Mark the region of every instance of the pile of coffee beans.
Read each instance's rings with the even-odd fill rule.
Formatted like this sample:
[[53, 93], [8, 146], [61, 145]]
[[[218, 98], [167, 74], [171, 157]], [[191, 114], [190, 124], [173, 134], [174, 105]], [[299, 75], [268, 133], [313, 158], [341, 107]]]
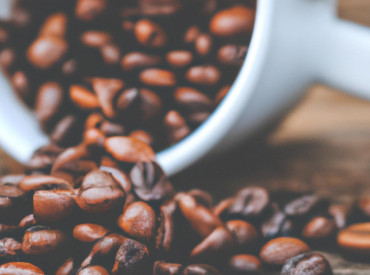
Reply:
[[282, 269], [281, 274], [312, 274], [316, 275], [333, 274], [330, 265], [323, 255], [311, 250], [339, 246], [345, 255], [356, 255], [357, 260], [363, 258], [368, 259], [370, 255], [370, 197], [360, 198], [352, 207], [342, 204], [336, 204], [314, 194], [285, 191], [269, 192], [262, 187], [252, 186], [245, 187], [234, 196], [224, 199], [215, 205], [209, 193], [196, 189], [176, 193], [171, 183], [155, 160], [155, 153], [145, 142], [129, 137], [109, 137], [103, 143], [83, 144], [65, 149], [54, 146], [44, 147], [35, 153], [25, 174], [3, 176], [0, 180], [0, 274], [55, 274], [59, 275], [86, 274], [186, 275], [195, 274], [263, 274], [267, 271]]
[[53, 142], [64, 147], [76, 145], [82, 140], [98, 136], [133, 136], [146, 142], [156, 150], [160, 150], [181, 140], [207, 119], [226, 94], [234, 80], [246, 55], [255, 17], [256, 0], [43, 0], [18, 0], [10, 20], [0, 22], [0, 65], [9, 77], [16, 93], [33, 109], [43, 128]]

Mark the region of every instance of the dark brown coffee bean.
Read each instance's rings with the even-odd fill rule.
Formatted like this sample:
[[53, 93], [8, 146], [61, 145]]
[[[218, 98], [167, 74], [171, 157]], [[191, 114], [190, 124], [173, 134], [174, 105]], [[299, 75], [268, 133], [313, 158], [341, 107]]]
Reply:
[[169, 263], [162, 261], [157, 261], [154, 263], [153, 270], [153, 275], [181, 275], [180, 270], [181, 272], [182, 266], [181, 264], [173, 263]]
[[303, 229], [302, 234], [303, 237], [307, 239], [322, 239], [330, 237], [335, 231], [336, 227], [334, 220], [324, 217], [315, 217], [307, 223]]
[[22, 244], [20, 243], [16, 240], [12, 238], [3, 238], [5, 239], [0, 239], [0, 261], [5, 258], [8, 259], [19, 255], [22, 250]]
[[121, 66], [123, 70], [130, 71], [143, 68], [159, 65], [161, 61], [161, 57], [153, 55], [149, 55], [145, 53], [139, 52], [132, 52], [125, 55], [124, 55], [121, 61]]
[[33, 197], [33, 212], [35, 220], [39, 223], [44, 224], [59, 222], [71, 216], [76, 209], [76, 205], [74, 201], [73, 195], [73, 191], [69, 190], [40, 190], [36, 191]]
[[90, 47], [95, 47], [99, 48], [111, 42], [112, 40], [112, 36], [109, 34], [105, 32], [99, 31], [89, 30], [91, 31], [85, 31], [81, 36], [81, 41], [85, 46]]
[[112, 274], [145, 274], [145, 272], [140, 272], [143, 268], [146, 261], [149, 255], [147, 247], [143, 244], [134, 240], [130, 239], [125, 239], [117, 252], [114, 265], [112, 269]]
[[197, 204], [200, 204], [208, 208], [211, 208], [213, 204], [213, 200], [212, 196], [208, 192], [198, 189], [192, 189], [186, 193], [191, 196], [196, 200]]
[[54, 162], [58, 155], [62, 153], [65, 149], [61, 148], [54, 144], [50, 144], [42, 147], [36, 151], [35, 151], [33, 155], [26, 165], [28, 169], [31, 169], [37, 171], [45, 171], [49, 172]]
[[200, 260], [218, 262], [216, 261], [224, 258], [222, 257], [228, 256], [231, 252], [232, 247], [233, 243], [233, 237], [229, 231], [225, 228], [223, 226], [219, 226], [211, 233], [200, 243], [192, 250], [190, 254], [190, 258]]
[[84, 268], [78, 271], [77, 275], [109, 275], [109, 273], [104, 267], [95, 265], [93, 265]]
[[347, 225], [348, 219], [350, 212], [350, 207], [349, 207], [346, 205], [337, 204], [336, 206], [335, 204], [330, 206], [328, 210], [329, 214], [333, 217], [337, 228], [340, 229], [344, 228]]
[[211, 52], [212, 48], [213, 41], [211, 36], [207, 34], [201, 34], [196, 38], [195, 43], [195, 49], [197, 53], [201, 56], [205, 56], [209, 54]]
[[107, 44], [103, 45], [100, 49], [101, 54], [105, 63], [109, 65], [119, 64], [121, 57], [121, 52], [118, 46], [112, 43], [111, 44]]
[[93, 262], [97, 261], [115, 254], [121, 245], [127, 238], [119, 234], [113, 233], [108, 235], [107, 235], [102, 238], [95, 243], [90, 253], [85, 260], [81, 263], [81, 267], [85, 267], [89, 265]]
[[337, 240], [338, 245], [343, 249], [352, 253], [368, 256], [370, 255], [370, 223], [360, 223], [358, 224], [354, 224], [343, 229], [338, 233]]
[[229, 263], [230, 271], [234, 274], [255, 274], [261, 271], [261, 267], [262, 265], [260, 261], [256, 256], [245, 254], [238, 254], [240, 255], [236, 255], [231, 258], [230, 257]]
[[135, 25], [134, 30], [135, 36], [138, 42], [143, 45], [145, 46], [152, 47], [162, 47], [167, 44], [167, 35], [161, 26], [147, 19], [140, 19]]
[[172, 185], [168, 179], [164, 172], [157, 163], [153, 162], [138, 162], [132, 169], [130, 173], [130, 177], [135, 194], [142, 200], [146, 202], [154, 202], [163, 201], [169, 198], [173, 193], [173, 189]]
[[299, 254], [310, 251], [310, 248], [304, 242], [296, 238], [286, 237], [279, 237], [268, 242], [261, 248], [260, 255], [261, 260], [265, 263], [271, 265], [282, 265], [289, 259]]
[[222, 225], [221, 220], [216, 216], [208, 209], [202, 205], [198, 204], [195, 199], [191, 196], [187, 194], [183, 193], [178, 193], [175, 197], [181, 211], [192, 227], [200, 236], [204, 238], [211, 234], [213, 230]]
[[30, 62], [35, 66], [41, 69], [47, 69], [49, 68], [59, 61], [60, 61], [67, 51], [68, 47], [67, 43], [64, 39], [57, 36], [41, 36], [34, 41], [30, 46], [27, 51], [27, 57]]
[[28, 228], [32, 226], [36, 225], [36, 221], [33, 214], [30, 214], [26, 216], [19, 222], [19, 227], [24, 228]]
[[170, 200], [161, 205], [160, 210], [160, 224], [157, 231], [156, 244], [156, 248], [157, 248], [165, 252], [169, 252], [173, 246], [175, 236], [175, 232], [174, 217], [177, 207], [175, 200]]
[[188, 266], [183, 270], [182, 275], [220, 275], [221, 273], [213, 267], [209, 265], [203, 264], [193, 264]]
[[67, 115], [59, 120], [55, 125], [54, 129], [52, 130], [50, 134], [50, 138], [52, 142], [61, 146], [67, 146], [72, 144], [76, 142], [76, 140], [79, 140], [79, 129], [81, 124], [78, 117], [74, 115]]
[[66, 235], [60, 230], [56, 230], [48, 229], [44, 227], [35, 226], [28, 229], [23, 237], [22, 248], [23, 253], [30, 255], [41, 255], [57, 251], [59, 249], [66, 243], [67, 239]]
[[271, 239], [284, 236], [290, 236], [294, 234], [294, 227], [292, 221], [288, 219], [287, 215], [280, 210], [277, 204], [273, 204], [272, 207], [272, 212], [270, 217], [262, 223], [261, 228], [261, 230], [263, 237], [267, 239]]
[[26, 192], [19, 187], [19, 183], [24, 177], [24, 175], [9, 175], [0, 178], [0, 213], [2, 217], [14, 214], [8, 211], [14, 210], [18, 208], [18, 203], [25, 199]]
[[195, 42], [195, 41], [200, 34], [201, 34], [200, 30], [198, 26], [191, 26], [190, 29], [189, 27], [185, 33], [184, 38], [185, 43], [189, 43], [188, 44]]
[[153, 136], [149, 133], [143, 130], [135, 130], [130, 133], [130, 137], [138, 139], [142, 141], [151, 146], [152, 145], [154, 141]]
[[297, 217], [305, 215], [310, 213], [315, 209], [322, 206], [323, 208], [327, 208], [327, 203], [319, 198], [318, 196], [314, 195], [303, 195], [303, 196], [296, 199], [292, 201], [285, 205], [284, 211], [288, 216]]
[[247, 187], [239, 191], [234, 200], [227, 210], [229, 214], [243, 217], [248, 218], [255, 218], [259, 216], [266, 210], [269, 205], [269, 194], [264, 188], [258, 187]]
[[23, 275], [44, 275], [45, 273], [38, 267], [29, 263], [25, 262], [10, 262], [2, 265], [0, 265], [0, 275], [8, 275], [12, 274]]
[[100, 107], [98, 97], [88, 89], [85, 87], [81, 85], [71, 85], [69, 91], [69, 96], [72, 102], [80, 108], [84, 110], [92, 110], [96, 109]]
[[209, 24], [211, 33], [216, 36], [224, 38], [233, 37], [240, 35], [246, 35], [251, 33], [253, 28], [255, 14], [253, 10], [244, 6], [240, 5], [236, 5], [232, 7], [221, 11], [220, 11], [213, 16]]
[[166, 87], [174, 86], [176, 83], [176, 77], [174, 73], [168, 70], [159, 69], [151, 68], [152, 69], [147, 69], [141, 72], [139, 77], [142, 82], [147, 85], [153, 86]]
[[175, 102], [181, 106], [186, 108], [186, 110], [191, 111], [208, 110], [212, 109], [213, 105], [213, 103], [209, 97], [195, 89], [188, 87], [180, 87], [175, 90], [174, 94]]
[[171, 110], [166, 115], [164, 119], [164, 124], [168, 137], [169, 144], [173, 144], [177, 142], [185, 137], [190, 134], [191, 131], [185, 120], [177, 111]]
[[281, 275], [296, 275], [300, 274], [311, 275], [332, 275], [333, 273], [331, 267], [329, 263], [325, 257], [318, 253], [305, 253], [296, 256], [288, 260], [284, 265], [281, 272]]
[[123, 137], [111, 137], [105, 140], [104, 145], [105, 149], [116, 159], [120, 161], [127, 162], [150, 161], [155, 158], [155, 154], [151, 148], [145, 143], [139, 140], [133, 138]]
[[56, 275], [71, 275], [73, 270], [74, 264], [74, 262], [72, 258], [68, 258], [58, 269], [55, 274]]
[[204, 65], [200, 66], [196, 66], [192, 67], [187, 71], [185, 76], [186, 80], [190, 82], [195, 84], [206, 85], [214, 85], [218, 83], [221, 77], [221, 73], [220, 72], [215, 66], [207, 65]]
[[193, 55], [190, 51], [182, 50], [175, 50], [167, 53], [166, 58], [167, 63], [172, 66], [177, 68], [184, 67], [188, 66], [193, 60]]
[[29, 191], [46, 190], [53, 189], [72, 190], [72, 186], [70, 183], [63, 179], [51, 176], [45, 175], [30, 175], [25, 177], [21, 180], [21, 181], [19, 185], [20, 188], [25, 191]]
[[129, 178], [125, 172], [119, 168], [106, 166], [100, 166], [100, 170], [110, 173], [111, 175], [122, 189], [127, 193], [129, 193], [131, 190], [132, 186], [131, 182]]
[[96, 224], [80, 224], [76, 226], [75, 226], [73, 230], [73, 237], [78, 240], [82, 242], [86, 242], [88, 243], [93, 242], [101, 238], [107, 234], [108, 230], [104, 227], [100, 225]]
[[75, 9], [75, 14], [78, 19], [86, 21], [90, 21], [93, 20], [100, 15], [106, 10], [108, 2], [107, 0], [78, 0]]
[[133, 203], [129, 205], [124, 209], [123, 214], [119, 217], [117, 222], [120, 228], [126, 233], [131, 236], [144, 242], [148, 242], [152, 239], [155, 230], [156, 220], [156, 215], [153, 209], [147, 204], [143, 202], [139, 201]]
[[236, 66], [240, 66], [243, 62], [245, 58], [248, 47], [246, 46], [237, 45], [229, 44], [231, 45], [226, 45], [222, 47], [218, 50], [218, 55], [217, 57], [219, 62], [224, 65]]
[[249, 223], [242, 220], [231, 220], [226, 222], [225, 226], [231, 233], [234, 239], [235, 246], [232, 248], [238, 251], [247, 251], [251, 249], [258, 241], [259, 237], [259, 235], [257, 231], [253, 225]]
[[64, 92], [62, 87], [58, 83], [54, 82], [46, 82], [40, 87], [36, 96], [34, 111], [38, 119], [43, 123], [47, 122], [51, 119], [57, 114], [61, 107], [63, 102]]
[[66, 33], [67, 25], [67, 17], [65, 13], [60, 12], [51, 15], [46, 19], [41, 27], [39, 35], [42, 36], [55, 36], [64, 37]]
[[109, 173], [98, 170], [95, 170], [88, 173], [84, 178], [78, 193], [75, 199], [78, 206], [83, 210], [90, 213], [100, 213], [120, 208], [123, 204], [124, 200], [124, 192], [119, 188], [117, 183], [114, 179]]

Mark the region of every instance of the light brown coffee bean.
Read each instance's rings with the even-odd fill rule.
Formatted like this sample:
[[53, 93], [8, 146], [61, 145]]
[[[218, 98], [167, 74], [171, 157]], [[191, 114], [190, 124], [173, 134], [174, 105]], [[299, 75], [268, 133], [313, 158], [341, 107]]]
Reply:
[[131, 52], [124, 55], [121, 61], [121, 65], [122, 69], [126, 71], [130, 71], [143, 68], [155, 66], [161, 63], [161, 58], [160, 56], [145, 54], [147, 53], [137, 52]]
[[90, 21], [95, 19], [105, 11], [107, 6], [108, 2], [107, 0], [78, 0], [75, 9], [75, 14], [78, 19], [86, 21]]
[[67, 240], [66, 235], [60, 230], [54, 230], [36, 226], [27, 230], [23, 238], [22, 246], [22, 250], [24, 254], [31, 255], [42, 255], [48, 253], [54, 252], [63, 246]]
[[177, 87], [174, 93], [174, 98], [176, 103], [183, 107], [185, 107], [187, 111], [191, 111], [208, 110], [212, 109], [213, 105], [212, 101], [209, 97], [197, 90], [189, 87]]
[[230, 231], [234, 238], [234, 241], [236, 245], [234, 247], [235, 250], [239, 250], [246, 251], [251, 248], [258, 242], [259, 236], [259, 235], [255, 227], [251, 224], [242, 220], [231, 220], [226, 222], [225, 227]]
[[0, 265], [0, 275], [44, 275], [45, 273], [38, 267], [32, 264], [25, 262], [11, 262]]
[[157, 24], [148, 19], [140, 19], [135, 25], [134, 30], [135, 36], [139, 43], [140, 43], [145, 46], [152, 47], [162, 47], [167, 44], [167, 35], [160, 25]]
[[167, 63], [172, 66], [178, 68], [188, 66], [193, 60], [193, 55], [190, 51], [182, 50], [174, 50], [167, 53], [166, 58]]
[[159, 69], [151, 68], [152, 69], [147, 69], [141, 72], [139, 76], [140, 79], [144, 84], [152, 86], [167, 87], [174, 86], [176, 83], [176, 77], [174, 73], [168, 70]]
[[309, 239], [322, 239], [327, 238], [332, 235], [335, 231], [336, 229], [336, 225], [333, 219], [331, 219], [324, 217], [316, 217], [307, 223], [303, 229], [302, 234], [303, 237]]
[[24, 228], [26, 228], [36, 225], [37, 222], [36, 221], [33, 214], [30, 214], [26, 216], [19, 222], [19, 227]]
[[70, 275], [72, 272], [74, 266], [74, 262], [72, 258], [68, 258], [58, 269], [55, 274], [56, 275]]
[[55, 189], [72, 190], [72, 185], [67, 181], [63, 179], [51, 176], [45, 175], [30, 175], [25, 177], [21, 180], [21, 181], [19, 185], [20, 188], [25, 191], [35, 191], [40, 190]]
[[206, 85], [208, 86], [217, 84], [220, 80], [221, 78], [221, 74], [219, 70], [214, 66], [208, 65], [202, 65], [200, 66], [196, 66], [192, 67], [186, 72], [185, 76], [186, 80], [190, 82], [195, 84]]
[[62, 38], [55, 36], [41, 36], [34, 41], [30, 46], [27, 51], [27, 57], [30, 62], [35, 66], [41, 69], [48, 69], [61, 60], [62, 57], [64, 56], [68, 49], [68, 45], [66, 41]]
[[61, 107], [63, 102], [64, 93], [63, 89], [59, 83], [53, 82], [45, 82], [40, 88], [36, 96], [34, 111], [38, 119], [43, 123], [47, 122], [57, 114]]
[[236, 5], [234, 6], [220, 11], [213, 16], [209, 24], [211, 33], [216, 36], [224, 38], [233, 37], [239, 35], [243, 35], [250, 34], [252, 31], [254, 22], [255, 14], [253, 10], [244, 6], [240, 5]]
[[239, 45], [230, 44], [222, 47], [218, 50], [218, 54], [217, 57], [219, 62], [224, 65], [235, 66], [241, 66], [244, 61], [248, 48], [247, 46], [243, 46]]
[[182, 275], [221, 275], [221, 273], [213, 267], [209, 265], [205, 264], [191, 264], [193, 265], [189, 265], [183, 270]]
[[106, 64], [111, 65], [117, 64], [120, 62], [121, 54], [120, 48], [115, 44], [111, 43], [110, 44], [106, 44], [104, 45], [100, 48], [100, 52], [102, 56], [104, 61]]
[[144, 142], [149, 145], [152, 145], [154, 141], [153, 136], [149, 133], [147, 131], [141, 130], [135, 130], [130, 133], [130, 137], [138, 139]]
[[79, 224], [74, 227], [73, 232], [73, 237], [78, 240], [82, 242], [89, 243], [93, 242], [101, 238], [107, 234], [108, 230], [104, 227], [100, 225], [96, 224]]
[[195, 43], [195, 49], [197, 53], [201, 56], [205, 56], [209, 54], [211, 52], [212, 48], [213, 41], [211, 36], [208, 34], [201, 34], [196, 38]]
[[168, 139], [169, 144], [174, 144], [185, 137], [190, 134], [191, 131], [189, 126], [187, 125], [185, 120], [181, 114], [176, 111], [172, 110], [170, 110], [166, 115], [164, 119], [164, 125], [167, 133]]
[[194, 25], [188, 28], [184, 35], [184, 39], [185, 43], [189, 43], [187, 44], [193, 43], [196, 39], [201, 33], [199, 27]]
[[261, 271], [261, 269], [262, 265], [260, 261], [257, 257], [253, 255], [244, 254], [240, 254], [238, 255], [234, 255], [231, 259], [230, 257], [229, 263], [230, 271], [234, 273], [241, 274], [254, 274], [260, 271]]
[[85, 46], [92, 47], [96, 47], [98, 48], [103, 46], [107, 44], [112, 41], [112, 36], [109, 34], [105, 32], [99, 31], [89, 30], [91, 31], [85, 31], [81, 36], [81, 41]]
[[41, 27], [39, 35], [42, 36], [55, 36], [64, 37], [66, 33], [67, 25], [67, 15], [64, 13], [60, 12], [51, 15], [47, 18]]
[[278, 265], [278, 266], [282, 265], [289, 259], [299, 254], [310, 251], [310, 248], [304, 242], [296, 238], [288, 237], [279, 237], [268, 242], [261, 248], [260, 255], [261, 260], [265, 263], [271, 265]]
[[343, 229], [338, 233], [337, 240], [338, 245], [343, 249], [348, 251], [352, 253], [364, 255], [369, 256], [370, 254], [370, 223], [357, 223], [359, 224], [354, 224]]
[[90, 91], [90, 90], [83, 86], [79, 85], [71, 85], [69, 91], [69, 96], [72, 102], [80, 108], [84, 110], [91, 110], [99, 108], [99, 102], [97, 96]]

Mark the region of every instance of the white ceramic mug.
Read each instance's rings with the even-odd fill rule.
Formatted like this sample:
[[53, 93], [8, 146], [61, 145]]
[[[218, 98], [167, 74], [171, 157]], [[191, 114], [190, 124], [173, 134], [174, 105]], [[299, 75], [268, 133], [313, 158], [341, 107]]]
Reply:
[[[336, 14], [337, 6], [336, 0], [258, 0], [255, 26], [248, 54], [240, 72], [230, 91], [224, 100], [208, 120], [189, 136], [175, 145], [158, 153], [157, 159], [167, 173], [172, 175], [201, 160], [214, 155], [240, 143], [267, 124], [280, 118], [300, 99], [309, 85], [314, 82], [322, 82], [359, 96], [370, 99], [370, 32], [368, 28], [338, 19]], [[1, 96], [0, 101], [0, 145], [12, 156], [21, 162], [26, 162], [37, 148], [47, 143], [48, 139], [41, 131], [35, 118], [16, 98], [3, 74], [0, 79]], [[7, 14], [4, 0], [1, 0], [3, 14]]]

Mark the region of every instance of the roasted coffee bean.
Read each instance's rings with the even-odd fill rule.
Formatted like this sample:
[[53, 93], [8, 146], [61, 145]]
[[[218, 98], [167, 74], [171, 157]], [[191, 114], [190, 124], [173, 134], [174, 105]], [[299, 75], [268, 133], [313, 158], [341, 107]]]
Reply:
[[259, 237], [259, 235], [257, 231], [253, 225], [249, 223], [242, 220], [229, 220], [231, 221], [227, 221], [225, 225], [232, 235], [235, 243], [233, 249], [237, 251], [246, 251], [250, 250], [257, 244]]
[[345, 205], [339, 205], [341, 204], [335, 205], [336, 204], [332, 205], [331, 205], [328, 210], [329, 213], [333, 218], [335, 222], [337, 228], [340, 229], [344, 228], [347, 225], [349, 213], [350, 211], [349, 207]]
[[23, 275], [44, 275], [45, 273], [38, 267], [29, 263], [25, 262], [10, 262], [2, 265], [0, 265], [0, 275], [8, 275], [12, 274]]
[[130, 137], [138, 139], [144, 142], [149, 145], [152, 145], [154, 141], [152, 135], [151, 135], [147, 132], [143, 130], [136, 130], [130, 133]]
[[287, 215], [282, 212], [279, 208], [277, 204], [273, 204], [272, 207], [272, 211], [273, 211], [270, 217], [262, 223], [261, 227], [261, 231], [264, 238], [269, 239], [271, 239], [284, 236], [290, 236], [295, 234], [294, 229], [295, 231], [294, 225], [292, 221], [288, 219]]
[[368, 256], [370, 255], [370, 223], [357, 223], [359, 224], [354, 224], [343, 229], [338, 233], [337, 240], [338, 245], [343, 249], [352, 253], [357, 254]]
[[0, 43], [3, 44], [7, 42], [8, 42], [9, 36], [8, 32], [4, 28], [0, 28]]
[[65, 13], [56, 13], [51, 15], [46, 19], [41, 27], [39, 35], [42, 36], [55, 36], [64, 37], [66, 33], [67, 25], [67, 17]]
[[203, 264], [193, 264], [186, 267], [185, 268], [182, 273], [182, 275], [220, 275], [221, 273], [213, 267], [209, 265]]
[[186, 193], [191, 196], [195, 199], [197, 203], [202, 205], [208, 208], [211, 208], [213, 204], [213, 199], [210, 193], [207, 192], [199, 189], [192, 189]]
[[29, 79], [26, 74], [22, 71], [16, 71], [11, 78], [11, 82], [13, 86], [13, 87], [17, 93], [25, 102], [29, 102], [30, 94], [30, 86]]
[[75, 9], [75, 16], [81, 20], [88, 21], [94, 20], [106, 10], [108, 2], [107, 0], [78, 0]]
[[58, 83], [54, 82], [46, 82], [40, 87], [36, 96], [35, 105], [34, 110], [37, 117], [41, 123], [45, 123], [54, 117], [58, 113], [61, 108], [63, 102], [64, 94], [63, 88]]
[[71, 101], [80, 108], [84, 110], [90, 110], [97, 109], [99, 106], [99, 102], [97, 96], [94, 94], [88, 89], [83, 86], [79, 85], [71, 85], [69, 91], [69, 96]]
[[260, 261], [256, 256], [245, 254], [241, 254], [237, 255], [234, 255], [231, 259], [230, 257], [229, 263], [230, 271], [234, 274], [255, 274], [261, 271], [261, 266], [262, 266]]
[[72, 258], [68, 258], [58, 269], [55, 274], [56, 275], [71, 275], [74, 267], [74, 262]]
[[104, 145], [105, 149], [116, 159], [120, 161], [128, 162], [149, 161], [153, 160], [155, 158], [155, 154], [151, 148], [145, 143], [137, 139], [125, 137], [112, 137], [105, 140]]
[[181, 275], [180, 270], [181, 272], [182, 266], [181, 264], [173, 263], [169, 263], [162, 261], [157, 261], [154, 263], [153, 270], [153, 275]]
[[117, 222], [119, 227], [126, 233], [134, 238], [144, 242], [149, 242], [153, 238], [155, 230], [156, 222], [156, 215], [153, 209], [147, 204], [143, 202], [139, 201], [138, 202], [134, 202], [129, 205], [124, 209], [123, 214], [119, 217]]
[[330, 265], [326, 258], [322, 255], [318, 253], [310, 252], [311, 253], [306, 253], [298, 255], [288, 260], [284, 265], [281, 272], [281, 275], [296, 275], [300, 274], [311, 275], [332, 275], [333, 273]]
[[191, 251], [190, 258], [199, 260], [200, 259], [207, 261], [212, 261], [214, 262], [223, 258], [231, 253], [233, 242], [233, 237], [231, 233], [227, 229], [222, 226], [219, 226]]
[[13, 213], [8, 212], [17, 208], [17, 201], [24, 199], [26, 194], [19, 186], [19, 182], [24, 178], [24, 175], [9, 175], [0, 178], [0, 213], [2, 217], [7, 216]]
[[66, 243], [67, 239], [66, 235], [60, 230], [55, 230], [46, 228], [46, 227], [35, 226], [28, 229], [23, 237], [22, 248], [23, 253], [30, 255], [44, 255], [51, 252], [54, 252], [61, 248]]
[[35, 40], [27, 50], [27, 57], [30, 62], [35, 66], [41, 69], [47, 69], [51, 67], [56, 63], [61, 60], [61, 59], [65, 54], [67, 52], [68, 46], [67, 42], [63, 38], [56, 36], [41, 36]]
[[84, 268], [78, 271], [77, 275], [109, 275], [109, 273], [104, 267], [95, 265], [93, 265]]
[[196, 38], [201, 34], [200, 30], [198, 26], [192, 26], [188, 28], [185, 33], [184, 38], [185, 43], [191, 43], [195, 42]]
[[336, 227], [334, 220], [329, 218], [323, 217], [315, 217], [305, 225], [302, 232], [302, 236], [307, 239], [321, 239], [330, 237], [335, 231]]
[[14, 63], [16, 59], [15, 53], [13, 49], [9, 48], [5, 48], [0, 51], [0, 66], [4, 69], [5, 73]]
[[195, 43], [195, 48], [197, 53], [201, 56], [205, 56], [209, 54], [211, 52], [212, 48], [213, 41], [211, 36], [207, 34], [201, 34], [196, 38]]
[[47, 190], [54, 189], [68, 190], [72, 190], [72, 185], [68, 182], [67, 181], [60, 178], [55, 177], [46, 175], [28, 175], [30, 176], [25, 176], [20, 182], [19, 186], [22, 190], [27, 191]]
[[121, 52], [118, 46], [112, 43], [109, 44], [106, 44], [101, 47], [100, 50], [102, 56], [105, 63], [109, 65], [119, 64], [121, 56]]
[[370, 195], [362, 195], [357, 202], [357, 206], [361, 213], [365, 215], [366, 217], [370, 218]]
[[54, 162], [58, 155], [62, 153], [65, 149], [61, 148], [54, 144], [50, 144], [42, 147], [34, 152], [34, 153], [31, 158], [26, 165], [27, 168], [36, 171], [50, 172], [50, 170]]
[[38, 223], [45, 224], [53, 223], [62, 221], [70, 217], [75, 210], [76, 206], [73, 196], [74, 195], [73, 191], [69, 190], [40, 190], [36, 191], [33, 197], [33, 214], [35, 219]]
[[213, 108], [213, 104], [210, 98], [209, 98], [204, 94], [200, 92], [195, 89], [188, 87], [180, 87], [176, 89], [174, 94], [175, 102], [189, 111], [209, 110]]
[[205, 65], [201, 66], [196, 66], [192, 67], [187, 71], [185, 76], [186, 80], [194, 84], [205, 85], [209, 86], [217, 84], [220, 80], [221, 78], [221, 74], [219, 70], [214, 66], [208, 65]]
[[168, 70], [158, 69], [154, 68], [150, 68], [145, 70], [140, 73], [139, 77], [142, 82], [147, 85], [161, 87], [170, 87], [175, 85], [176, 83], [176, 77], [174, 73]]
[[268, 242], [261, 248], [260, 255], [261, 260], [265, 263], [269, 265], [278, 265], [276, 266], [282, 265], [289, 259], [299, 254], [310, 251], [310, 248], [304, 242], [296, 238], [286, 237], [281, 237], [272, 240]]
[[169, 198], [173, 193], [173, 188], [167, 177], [164, 172], [157, 163], [152, 161], [153, 162], [140, 162], [135, 165], [130, 172], [130, 178], [133, 186], [133, 190], [140, 200], [147, 202], [154, 202], [163, 201]]
[[323, 209], [327, 208], [327, 202], [324, 200], [315, 195], [303, 195], [303, 196], [296, 199], [292, 201], [285, 205], [284, 212], [289, 216], [294, 217], [298, 217], [309, 214], [317, 208], [321, 208], [322, 207]]
[[30, 214], [26, 216], [20, 221], [19, 226], [19, 227], [24, 228], [28, 228], [32, 226], [36, 225], [36, 221], [33, 214]]
[[197, 126], [201, 124], [206, 120], [207, 120], [211, 113], [206, 111], [197, 111], [199, 112], [194, 112], [188, 115], [187, 118], [189, 122], [189, 124], [196, 125], [198, 125]]
[[145, 15], [159, 16], [162, 15], [171, 15], [177, 12], [182, 6], [183, 5], [180, 0], [159, 0], [161, 1], [155, 0], [139, 0], [139, 6], [142, 14]]
[[162, 47], [166, 45], [167, 43], [167, 35], [165, 32], [162, 28], [162, 27], [148, 19], [140, 19], [135, 25], [134, 30], [135, 36], [138, 42], [145, 46], [158, 48], [156, 47]]
[[232, 198], [227, 198], [223, 200], [220, 201], [212, 210], [215, 215], [219, 217], [224, 213], [225, 213], [232, 203], [233, 203], [234, 199], [234, 198], [230, 197]]
[[79, 137], [77, 136], [76, 132], [78, 133], [80, 125], [78, 117], [73, 115], [67, 115], [59, 120], [51, 132], [50, 137], [51, 141], [61, 146], [67, 146], [76, 142], [76, 141]]
[[251, 33], [253, 28], [255, 14], [253, 10], [241, 5], [236, 5], [232, 7], [221, 11], [220, 11], [214, 15], [210, 22], [210, 30], [213, 35], [217, 36], [222, 38], [233, 37], [240, 35], [246, 35]]
[[243, 62], [245, 58], [248, 47], [246, 46], [234, 45], [230, 44], [232, 45], [226, 45], [222, 47], [218, 50], [218, 55], [217, 57], [219, 62], [224, 65], [236, 66], [240, 66]]
[[164, 119], [164, 125], [166, 129], [168, 137], [169, 144], [173, 144], [177, 142], [190, 134], [191, 131], [189, 126], [187, 125], [185, 120], [177, 111], [171, 110], [166, 115]]
[[63, 75], [68, 77], [73, 76], [75, 76], [77, 74], [79, 67], [78, 63], [75, 59], [71, 59], [64, 62], [61, 68], [61, 71]]
[[91, 30], [84, 32], [81, 36], [81, 41], [85, 46], [90, 47], [98, 47], [96, 48], [102, 47], [112, 41], [112, 36], [109, 34], [105, 32]]
[[247, 187], [239, 191], [231, 205], [228, 207], [227, 212], [232, 215], [236, 216], [240, 216], [246, 218], [255, 218], [261, 215], [268, 207], [270, 202], [269, 199], [269, 194], [264, 188], [258, 187]]
[[160, 224], [157, 231], [156, 243], [156, 247], [166, 252], [170, 251], [174, 243], [175, 232], [174, 217], [177, 207], [175, 200], [170, 200], [161, 205], [160, 210]]
[[161, 61], [161, 57], [153, 55], [149, 55], [145, 53], [139, 52], [131, 52], [124, 55], [121, 61], [121, 66], [123, 70], [128, 71], [149, 67], [158, 65]]
[[125, 239], [117, 252], [114, 265], [112, 269], [112, 274], [143, 274], [142, 270], [149, 255], [147, 247], [143, 244], [134, 240], [130, 239]]
[[166, 58], [167, 63], [172, 66], [178, 68], [185, 67], [189, 65], [190, 65], [193, 60], [193, 55], [190, 51], [180, 50], [175, 50], [167, 53]]
[[194, 230], [202, 237], [204, 238], [211, 234], [213, 230], [222, 225], [221, 220], [216, 216], [208, 209], [202, 205], [198, 204], [195, 199], [191, 196], [187, 194], [183, 193], [178, 193], [175, 197], [180, 209], [182, 213], [191, 225]]
[[82, 242], [87, 242], [87, 243], [96, 241], [104, 236], [108, 233], [108, 230], [104, 227], [100, 225], [96, 224], [80, 224], [76, 226], [75, 226], [73, 230], [73, 237], [78, 240]]
[[19, 255], [22, 250], [22, 244], [20, 243], [16, 240], [12, 238], [3, 238], [5, 239], [0, 239], [0, 261], [5, 258], [11, 258], [16, 256]]

